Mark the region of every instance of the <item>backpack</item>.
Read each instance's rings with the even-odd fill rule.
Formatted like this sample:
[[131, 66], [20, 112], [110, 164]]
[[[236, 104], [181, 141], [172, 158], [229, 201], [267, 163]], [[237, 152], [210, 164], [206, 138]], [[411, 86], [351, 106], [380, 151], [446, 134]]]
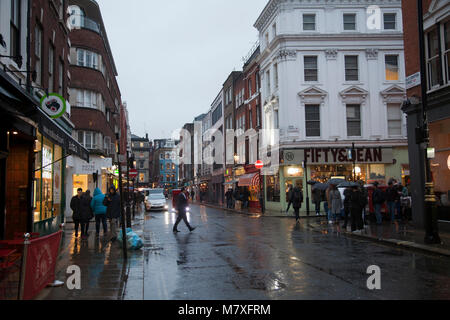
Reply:
[[302, 190], [297, 189], [294, 189], [292, 199], [294, 200], [291, 202], [299, 204], [303, 202], [303, 195], [301, 191]]

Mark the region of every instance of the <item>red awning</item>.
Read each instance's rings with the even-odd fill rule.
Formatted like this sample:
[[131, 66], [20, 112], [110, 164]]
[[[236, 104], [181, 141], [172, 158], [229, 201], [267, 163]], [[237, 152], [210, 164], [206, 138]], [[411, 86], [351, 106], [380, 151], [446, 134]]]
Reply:
[[249, 187], [250, 186], [259, 186], [260, 184], [260, 177], [259, 173], [254, 173], [245, 175], [239, 177], [239, 182], [238, 186], [242, 187], [245, 186]]

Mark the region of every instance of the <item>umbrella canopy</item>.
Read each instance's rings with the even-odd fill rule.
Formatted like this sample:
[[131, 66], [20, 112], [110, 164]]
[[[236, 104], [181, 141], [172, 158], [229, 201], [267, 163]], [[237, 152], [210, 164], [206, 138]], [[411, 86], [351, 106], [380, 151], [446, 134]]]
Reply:
[[334, 185], [336, 186], [342, 183], [346, 182], [346, 180], [342, 179], [331, 179], [326, 183], [329, 185]]
[[342, 183], [337, 186], [339, 188], [345, 188], [343, 187], [348, 188], [357, 187], [361, 186], [357, 183], [347, 181]]
[[317, 181], [311, 180], [306, 183], [310, 185], [314, 185], [320, 182]]
[[313, 185], [312, 189], [324, 190], [328, 189], [329, 185], [321, 183], [317, 183]]

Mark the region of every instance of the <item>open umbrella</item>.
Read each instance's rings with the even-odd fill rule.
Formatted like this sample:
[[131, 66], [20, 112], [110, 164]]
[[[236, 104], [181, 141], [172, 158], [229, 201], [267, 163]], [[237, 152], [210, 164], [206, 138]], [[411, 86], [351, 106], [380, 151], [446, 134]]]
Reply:
[[353, 182], [346, 181], [342, 183], [337, 186], [339, 188], [346, 188], [359, 187], [359, 185], [360, 184]]
[[312, 189], [324, 190], [328, 189], [329, 185], [321, 183], [317, 183], [313, 185]]
[[343, 179], [339, 179], [335, 178], [336, 179], [331, 179], [326, 183], [329, 185], [334, 185], [336, 186], [342, 183], [346, 182], [347, 181]]
[[320, 182], [317, 181], [311, 180], [306, 183], [310, 185], [314, 185]]

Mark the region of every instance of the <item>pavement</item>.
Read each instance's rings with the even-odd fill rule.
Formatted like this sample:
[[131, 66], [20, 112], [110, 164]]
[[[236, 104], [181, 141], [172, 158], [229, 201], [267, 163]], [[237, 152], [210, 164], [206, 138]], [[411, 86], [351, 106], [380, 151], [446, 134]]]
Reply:
[[[87, 241], [74, 240], [73, 231], [67, 230], [64, 236], [64, 248], [58, 262], [57, 280], [67, 281], [66, 268], [71, 265], [79, 265], [82, 272], [82, 290], [69, 290], [67, 286], [45, 289], [38, 299], [55, 300], [228, 300], [323, 300], [334, 299], [343, 300], [450, 299], [450, 258], [423, 250], [410, 250], [401, 246], [393, 246], [377, 241], [370, 241], [341, 230], [336, 226], [327, 224], [319, 218], [303, 219], [297, 225], [293, 219], [282, 219], [254, 214], [242, 214], [208, 206], [192, 204], [188, 219], [197, 229], [191, 234], [183, 223], [179, 226], [180, 234], [172, 234], [172, 228], [176, 217], [174, 213], [166, 212], [141, 213], [134, 223], [133, 230], [142, 236], [145, 247], [135, 252], [129, 251], [129, 260], [123, 263], [121, 246], [101, 237], [97, 240], [92, 233]], [[373, 265], [379, 266], [382, 273], [382, 290], [367, 290], [367, 268]], [[405, 237], [410, 233], [404, 230]]]
[[[360, 238], [368, 240], [380, 242], [385, 244], [397, 246], [412, 250], [418, 250], [424, 252], [450, 257], [450, 233], [440, 230], [441, 244], [424, 244], [425, 232], [416, 228], [411, 222], [405, 223], [398, 221], [392, 224], [391, 222], [385, 222], [381, 225], [371, 224], [365, 227], [364, 231], [355, 233], [351, 232], [350, 226], [346, 229], [342, 228], [343, 220], [337, 225], [330, 225], [325, 215], [318, 216], [307, 216], [306, 212], [300, 211], [301, 218], [308, 218], [313, 221], [308, 224], [310, 228], [319, 230], [321, 232], [338, 233], [351, 237]], [[261, 214], [259, 210], [253, 209], [246, 209], [238, 210], [225, 208], [225, 207], [207, 203], [201, 204], [212, 208], [219, 208], [231, 212], [249, 215], [259, 215], [266, 217], [294, 218], [293, 214], [288, 214], [275, 211], [266, 210], [265, 214]]]

